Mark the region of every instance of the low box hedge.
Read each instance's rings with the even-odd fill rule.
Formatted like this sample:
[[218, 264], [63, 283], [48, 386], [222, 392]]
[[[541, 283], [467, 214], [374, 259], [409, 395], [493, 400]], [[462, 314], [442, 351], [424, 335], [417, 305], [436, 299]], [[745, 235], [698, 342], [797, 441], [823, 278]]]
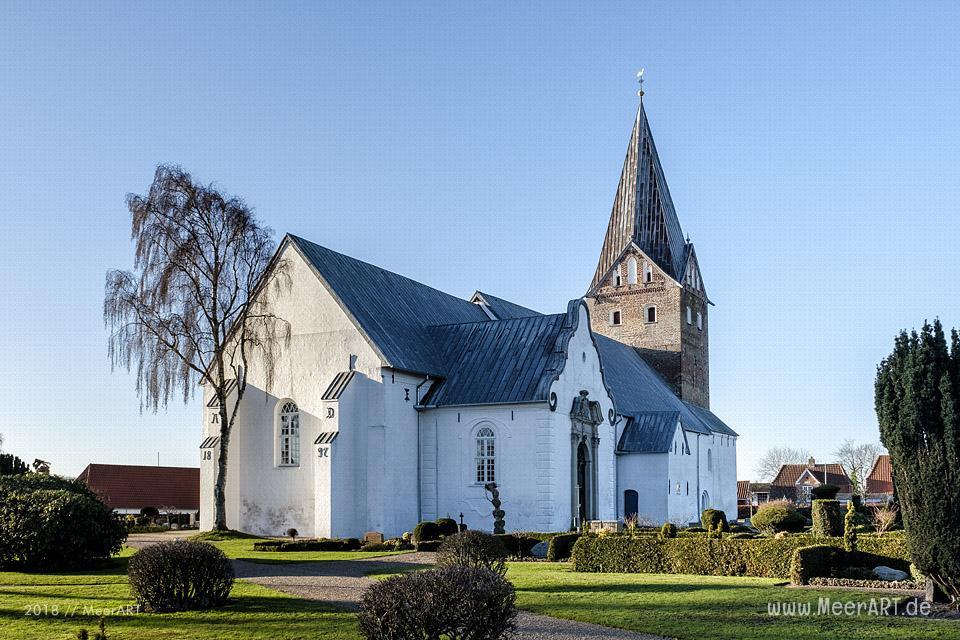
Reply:
[[[793, 554], [797, 549], [814, 545], [823, 545], [842, 548], [842, 538], [818, 538], [807, 535], [790, 535], [779, 538], [768, 537], [749, 539], [728, 536], [720, 539], [702, 537], [681, 537], [670, 539], [622, 535], [587, 536], [578, 539], [572, 553], [573, 570], [586, 572], [659, 573], [790, 578]], [[865, 550], [882, 564], [897, 568], [910, 564], [902, 538], [874, 536]]]
[[272, 540], [257, 542], [253, 545], [254, 550], [259, 551], [284, 552], [305, 551], [355, 551], [361, 548], [362, 542], [355, 538], [336, 539], [320, 538], [322, 539], [298, 540], [294, 541]]

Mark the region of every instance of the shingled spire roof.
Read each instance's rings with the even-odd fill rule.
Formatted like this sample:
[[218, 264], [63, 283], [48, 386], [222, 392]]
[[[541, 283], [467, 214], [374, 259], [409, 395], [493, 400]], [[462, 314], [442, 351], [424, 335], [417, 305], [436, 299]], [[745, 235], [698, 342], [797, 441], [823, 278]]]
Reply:
[[686, 245], [658, 156], [645, 111], [641, 101], [631, 136], [606, 235], [591, 290], [606, 276], [632, 241], [667, 274], [679, 282], [683, 278], [687, 255]]

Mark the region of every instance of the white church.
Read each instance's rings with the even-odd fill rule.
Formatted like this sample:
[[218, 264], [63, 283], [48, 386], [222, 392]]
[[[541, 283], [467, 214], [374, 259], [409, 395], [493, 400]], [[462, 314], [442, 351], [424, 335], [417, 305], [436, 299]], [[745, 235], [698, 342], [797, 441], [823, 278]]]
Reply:
[[[302, 536], [349, 537], [376, 530], [391, 538], [413, 529], [417, 522], [450, 516], [482, 531], [494, 528], [486, 484], [497, 483], [508, 531], [565, 531], [591, 520], [622, 520], [633, 515], [643, 522], [684, 524], [698, 520], [702, 508], [717, 508], [736, 518], [736, 433], [709, 410], [707, 298], [693, 246], [682, 234], [641, 102], [637, 114], [597, 271], [585, 295], [570, 301], [561, 313], [544, 315], [481, 291], [464, 300], [296, 236], [286, 235], [277, 251], [289, 267], [289, 286], [261, 288], [276, 315], [290, 323], [292, 340], [275, 365], [275, 378], [268, 392], [264, 374], [254, 362], [231, 436], [226, 492], [227, 525], [232, 529], [277, 536], [294, 526]], [[201, 529], [213, 527], [215, 467], [220, 445], [209, 388], [205, 390], [201, 453]]]

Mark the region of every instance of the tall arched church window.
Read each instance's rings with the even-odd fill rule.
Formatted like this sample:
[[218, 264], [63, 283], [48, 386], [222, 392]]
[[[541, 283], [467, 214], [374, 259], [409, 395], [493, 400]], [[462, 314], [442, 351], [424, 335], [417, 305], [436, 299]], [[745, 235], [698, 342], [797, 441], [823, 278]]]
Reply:
[[637, 284], [638, 266], [637, 261], [635, 257], [630, 256], [627, 261], [627, 280], [628, 284]]
[[488, 427], [483, 427], [477, 431], [476, 438], [476, 482], [483, 484], [495, 482], [495, 435], [492, 429]]
[[279, 465], [284, 466], [298, 466], [300, 454], [300, 437], [299, 410], [294, 401], [287, 401], [282, 405], [279, 417], [278, 441], [279, 455]]
[[712, 450], [708, 448], [707, 455], [707, 465], [708, 471], [712, 471], [713, 469], [712, 458]]

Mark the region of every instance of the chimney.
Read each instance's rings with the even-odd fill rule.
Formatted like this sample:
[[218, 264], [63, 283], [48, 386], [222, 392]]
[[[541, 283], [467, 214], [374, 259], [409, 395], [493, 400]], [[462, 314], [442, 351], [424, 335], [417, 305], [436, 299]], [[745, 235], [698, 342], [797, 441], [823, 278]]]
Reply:
[[808, 460], [808, 468], [812, 470], [815, 468], [816, 462], [814, 457], [810, 457]]

